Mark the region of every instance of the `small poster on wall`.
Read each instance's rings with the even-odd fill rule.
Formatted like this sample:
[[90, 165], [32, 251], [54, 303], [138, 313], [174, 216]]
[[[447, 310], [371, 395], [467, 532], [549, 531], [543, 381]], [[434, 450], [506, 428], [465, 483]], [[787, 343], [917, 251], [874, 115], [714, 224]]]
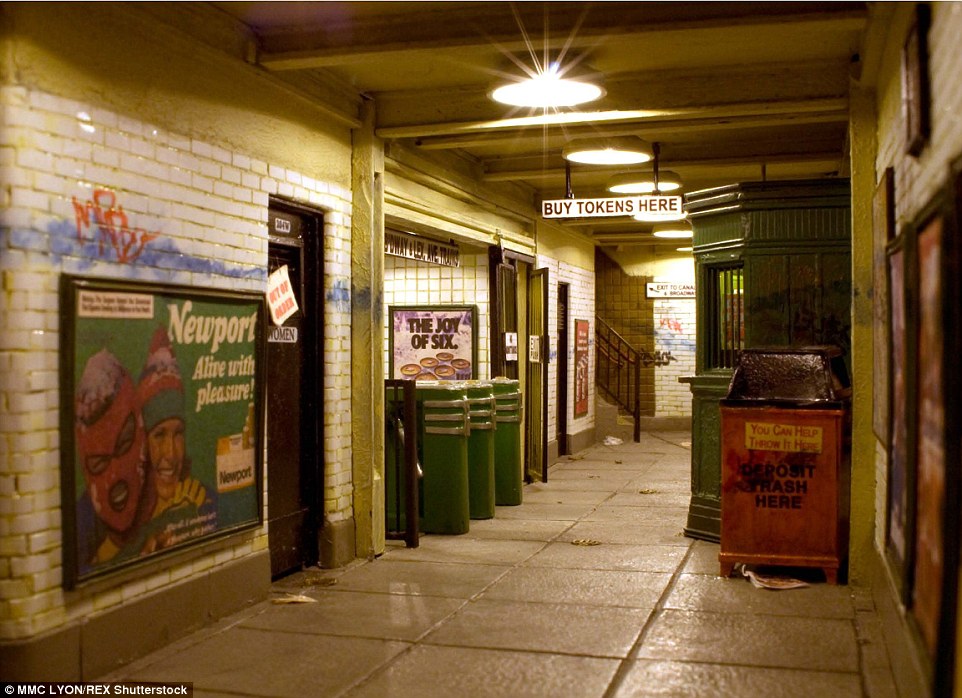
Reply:
[[285, 321], [299, 310], [289, 275], [288, 266], [285, 264], [271, 273], [268, 279], [267, 295], [271, 318], [275, 326], [282, 326]]
[[504, 335], [504, 357], [506, 361], [518, 361], [518, 332], [506, 332]]
[[62, 315], [62, 501], [64, 516], [64, 583], [69, 589], [81, 582], [217, 536], [261, 523], [261, 409], [264, 382], [261, 378], [266, 313], [263, 295], [64, 276]]
[[575, 374], [574, 378], [575, 390], [574, 417], [581, 417], [588, 414], [589, 374], [589, 322], [585, 320], [575, 320]]
[[392, 379], [438, 380], [465, 380], [477, 378], [477, 306], [420, 306], [408, 307], [390, 306], [389, 311], [390, 374]]

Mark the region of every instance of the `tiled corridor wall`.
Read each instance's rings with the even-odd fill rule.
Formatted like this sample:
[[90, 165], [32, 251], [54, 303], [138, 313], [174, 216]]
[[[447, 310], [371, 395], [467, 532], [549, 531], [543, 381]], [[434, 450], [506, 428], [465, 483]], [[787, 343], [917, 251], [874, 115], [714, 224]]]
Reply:
[[473, 305], [478, 307], [477, 357], [478, 379], [489, 379], [489, 283], [487, 254], [462, 254], [460, 267], [440, 266], [423, 262], [391, 256], [384, 256], [384, 288], [385, 376], [390, 377], [389, 362], [388, 308], [393, 305], [402, 306], [449, 305]]
[[655, 356], [668, 363], [655, 367], [655, 417], [687, 416], [691, 414], [691, 392], [688, 384], [680, 383], [678, 378], [695, 375], [696, 307], [695, 298], [667, 298], [654, 300], [653, 304]]
[[350, 191], [270, 163], [87, 104], [9, 84], [0, 89], [0, 176], [6, 187], [0, 212], [0, 266], [3, 288], [0, 301], [0, 561], [0, 640], [27, 637], [66, 625], [180, 581], [188, 579], [267, 547], [266, 526], [178, 554], [121, 580], [67, 593], [63, 592], [60, 425], [61, 410], [59, 288], [61, 273], [262, 292], [266, 286], [268, 196], [280, 195], [324, 210], [325, 335], [332, 349], [325, 352], [325, 442], [331, 445], [325, 453], [326, 518], [336, 520], [351, 517], [350, 380]]
[[[548, 371], [549, 375], [548, 402], [548, 437], [550, 442], [558, 438], [558, 368], [557, 357], [559, 349], [558, 314], [558, 284], [568, 284], [569, 301], [567, 329], [569, 345], [567, 349], [567, 375], [565, 379], [568, 386], [567, 434], [574, 435], [593, 427], [595, 422], [594, 405], [595, 376], [594, 331], [595, 276], [593, 271], [573, 265], [541, 253], [537, 257], [537, 267], [549, 269], [549, 337], [550, 349]], [[574, 374], [575, 365], [574, 354], [574, 323], [576, 319], [589, 321], [589, 388], [588, 413], [577, 418], [573, 414]]]

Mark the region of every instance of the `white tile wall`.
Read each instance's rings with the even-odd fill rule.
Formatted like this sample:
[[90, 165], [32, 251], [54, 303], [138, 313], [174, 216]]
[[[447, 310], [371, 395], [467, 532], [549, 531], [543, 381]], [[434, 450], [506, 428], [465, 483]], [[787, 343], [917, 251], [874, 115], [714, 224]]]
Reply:
[[654, 301], [653, 313], [655, 340], [654, 347], [657, 356], [660, 351], [661, 357], [670, 356], [669, 364], [655, 366], [655, 417], [691, 416], [691, 393], [688, 385], [679, 382], [679, 377], [695, 375], [696, 303], [694, 299], [659, 299]]
[[[557, 415], [557, 357], [559, 337], [557, 329], [558, 323], [558, 283], [569, 283], [568, 333], [569, 341], [567, 361], [568, 370], [566, 380], [568, 386], [569, 404], [567, 418], [567, 431], [570, 436], [592, 428], [595, 421], [594, 403], [595, 399], [595, 274], [593, 269], [585, 269], [540, 253], [537, 257], [537, 267], [549, 269], [549, 322], [551, 351], [549, 368], [548, 441], [557, 439], [558, 430]], [[574, 393], [574, 323], [576, 319], [589, 321], [589, 390], [587, 415], [574, 419], [572, 397]]]
[[[350, 192], [334, 184], [316, 181], [305, 175], [83, 103], [13, 85], [0, 86], [0, 180], [6, 184], [0, 202], [0, 446], [0, 640], [34, 635], [241, 557], [267, 548], [266, 529], [256, 530], [167, 559], [163, 570], [151, 568], [134, 580], [72, 592], [68, 600], [62, 591], [60, 489], [58, 349], [59, 345], [58, 286], [61, 273], [158, 281], [205, 287], [261, 291], [265, 288], [268, 194], [280, 193], [325, 210], [325, 417], [325, 516], [330, 520], [351, 517], [350, 380]], [[131, 247], [103, 245], [95, 223], [78, 227], [77, 213], [98, 205], [136, 239]]]
[[[878, 88], [878, 150], [876, 158], [877, 178], [888, 167], [893, 167], [895, 174], [895, 209], [896, 231], [914, 220], [933, 197], [948, 180], [949, 163], [962, 156], [962, 82], [958, 77], [962, 72], [962, 53], [958, 49], [958, 37], [962, 31], [962, 3], [928, 3], [933, 15], [929, 35], [929, 71], [931, 102], [931, 132], [928, 142], [918, 158], [905, 154], [905, 126], [901, 104], [901, 78], [898, 58], [887, 62], [888, 70], [881, 76]], [[878, 447], [875, 458], [877, 491], [876, 529], [880, 544], [885, 530], [888, 459], [884, 448]], [[904, 37], [892, 33], [886, 55], [899, 56]]]
[[385, 376], [390, 376], [389, 365], [389, 317], [388, 308], [393, 305], [475, 305], [478, 309], [477, 361], [478, 379], [488, 379], [490, 367], [489, 355], [490, 339], [490, 305], [488, 259], [487, 254], [462, 254], [460, 267], [448, 267], [392, 256], [384, 256], [384, 321], [385, 345], [384, 368]]

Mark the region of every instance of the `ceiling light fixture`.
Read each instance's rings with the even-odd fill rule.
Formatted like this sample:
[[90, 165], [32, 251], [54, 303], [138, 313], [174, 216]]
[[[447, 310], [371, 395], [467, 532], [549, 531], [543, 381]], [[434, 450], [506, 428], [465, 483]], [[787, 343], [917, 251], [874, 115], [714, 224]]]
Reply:
[[592, 82], [561, 77], [557, 63], [552, 63], [547, 70], [529, 78], [498, 87], [489, 94], [492, 99], [501, 103], [514, 106], [536, 108], [557, 108], [574, 106], [599, 99], [606, 93], [603, 88]]
[[660, 223], [653, 226], [652, 233], [654, 237], [672, 239], [690, 238], [693, 234], [691, 223], [686, 220], [682, 220], [666, 223]]
[[563, 157], [570, 162], [595, 165], [627, 165], [644, 163], [652, 159], [653, 155], [650, 144], [638, 137], [627, 136], [614, 138], [600, 139], [581, 139], [569, 142], [563, 149]]
[[651, 172], [644, 172], [628, 173], [616, 175], [610, 179], [606, 188], [613, 193], [630, 194], [659, 194], [680, 189], [682, 185], [680, 176], [673, 172], [667, 171], [659, 172], [660, 143], [656, 142], [651, 145], [653, 164]]
[[606, 185], [609, 192], [621, 194], [649, 194], [657, 192], [663, 193], [679, 190], [682, 185], [680, 176], [676, 173], [669, 171], [659, 171], [656, 176], [654, 172], [623, 173], [613, 176]]
[[677, 221], [685, 219], [687, 214], [683, 212], [654, 212], [642, 211], [633, 216], [634, 220], [650, 223], [657, 223]]

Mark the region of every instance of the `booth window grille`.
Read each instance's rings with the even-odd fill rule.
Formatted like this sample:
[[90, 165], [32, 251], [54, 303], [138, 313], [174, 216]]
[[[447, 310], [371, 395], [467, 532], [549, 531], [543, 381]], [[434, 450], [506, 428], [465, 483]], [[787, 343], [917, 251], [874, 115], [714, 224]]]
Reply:
[[708, 369], [725, 368], [734, 368], [744, 347], [745, 333], [744, 294], [744, 265], [740, 262], [736, 264], [706, 267], [707, 335], [706, 360]]

